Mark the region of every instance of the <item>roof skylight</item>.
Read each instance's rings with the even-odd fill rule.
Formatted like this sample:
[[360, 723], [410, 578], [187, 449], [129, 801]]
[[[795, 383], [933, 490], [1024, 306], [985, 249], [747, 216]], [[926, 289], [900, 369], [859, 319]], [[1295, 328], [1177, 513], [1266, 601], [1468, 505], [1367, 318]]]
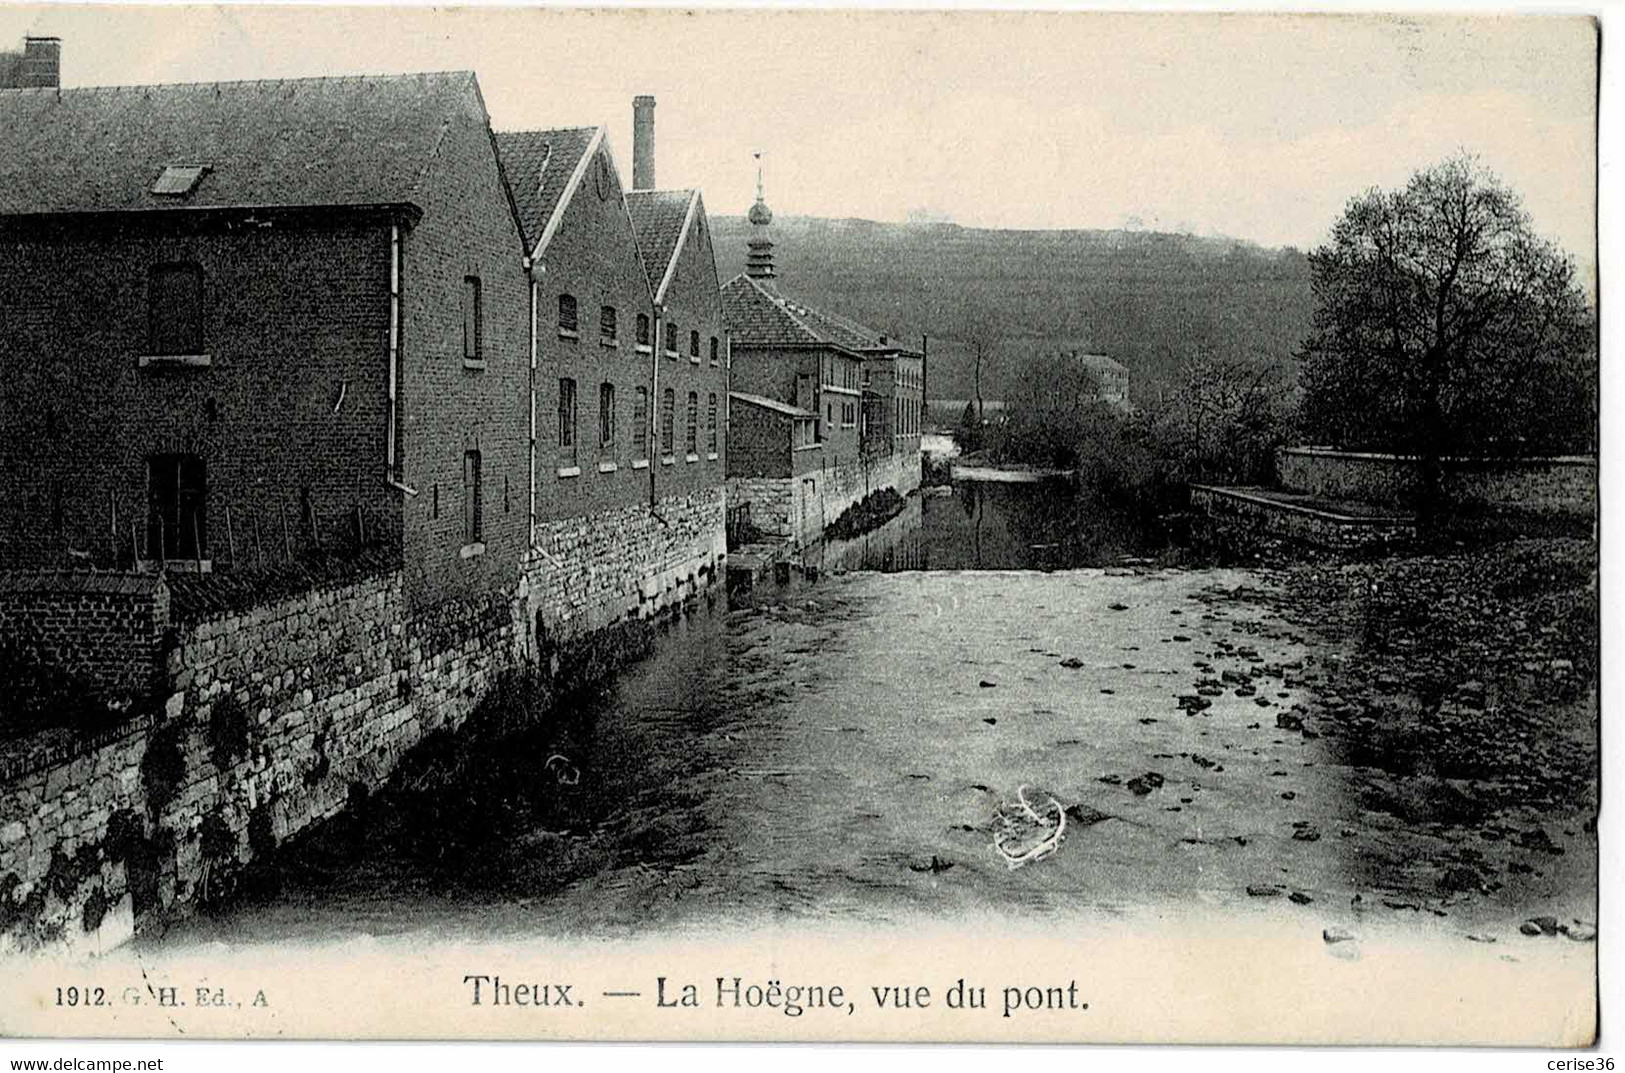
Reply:
[[205, 173], [209, 170], [207, 166], [191, 165], [166, 165], [151, 189], [151, 194], [165, 196], [183, 197], [193, 192]]

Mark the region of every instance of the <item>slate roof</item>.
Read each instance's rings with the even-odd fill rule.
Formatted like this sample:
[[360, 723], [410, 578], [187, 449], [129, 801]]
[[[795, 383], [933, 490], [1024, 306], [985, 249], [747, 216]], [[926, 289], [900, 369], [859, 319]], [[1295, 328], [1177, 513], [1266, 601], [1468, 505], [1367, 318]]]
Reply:
[[532, 250], [540, 239], [559, 204], [570, 177], [602, 128], [597, 126], [497, 133], [496, 140], [499, 154], [516, 203], [527, 250]]
[[735, 340], [744, 346], [830, 346], [858, 353], [877, 351], [914, 353], [910, 349], [867, 327], [847, 318], [810, 307], [782, 294], [773, 280], [764, 280], [740, 274], [722, 288], [724, 318]]
[[810, 419], [816, 419], [816, 414], [806, 410], [778, 400], [754, 394], [735, 391], [729, 391], [730, 398], [789, 416]]
[[691, 203], [698, 191], [688, 190], [635, 190], [626, 192], [625, 199], [632, 221], [637, 243], [648, 273], [651, 291], [658, 291], [678, 250]]
[[[0, 215], [109, 211], [174, 211], [181, 208], [415, 205], [419, 184], [449, 124], [472, 103], [483, 113], [475, 74], [462, 72], [68, 89], [0, 90]], [[184, 197], [157, 196], [149, 192], [166, 165], [206, 165], [208, 170], [194, 191]]]

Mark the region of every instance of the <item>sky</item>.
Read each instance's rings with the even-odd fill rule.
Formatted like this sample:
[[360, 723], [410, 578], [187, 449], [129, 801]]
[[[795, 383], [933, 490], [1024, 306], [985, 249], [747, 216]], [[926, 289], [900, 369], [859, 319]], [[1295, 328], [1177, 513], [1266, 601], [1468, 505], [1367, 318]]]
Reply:
[[1590, 19], [1549, 16], [1115, 14], [1072, 11], [675, 10], [379, 7], [0, 6], [0, 48], [17, 48], [27, 33], [61, 36], [66, 87], [473, 68], [497, 129], [607, 124], [618, 164], [629, 178], [632, 97], [655, 94], [658, 185], [701, 187], [711, 213], [741, 213], [754, 198], [754, 152], [762, 151], [768, 200], [776, 212], [897, 221], [921, 212], [973, 227], [1176, 229], [1307, 248], [1323, 240], [1348, 198], [1373, 186], [1400, 186], [1412, 171], [1465, 149], [1523, 195], [1538, 232], [1562, 244], [1589, 278], [1595, 265], [1596, 39]]

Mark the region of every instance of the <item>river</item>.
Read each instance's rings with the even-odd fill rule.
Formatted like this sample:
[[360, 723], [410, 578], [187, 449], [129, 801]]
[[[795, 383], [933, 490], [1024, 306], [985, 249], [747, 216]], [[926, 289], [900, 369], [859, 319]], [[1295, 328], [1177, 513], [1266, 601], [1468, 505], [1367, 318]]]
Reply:
[[[1419, 899], [1404, 864], [1437, 849], [1395, 817], [1361, 808], [1356, 771], [1340, 765], [1321, 739], [1277, 729], [1277, 715], [1306, 699], [1289, 672], [1316, 649], [1307, 623], [1285, 619], [1266, 596], [1270, 579], [1248, 570], [1159, 568], [1155, 533], [1090, 509], [1062, 487], [988, 484], [910, 496], [905, 512], [870, 535], [822, 550], [818, 580], [764, 585], [731, 606], [722, 594], [668, 625], [649, 656], [510, 740], [470, 744], [451, 766], [459, 775], [431, 795], [385, 793], [363, 814], [286, 849], [269, 881], [225, 907], [139, 941], [150, 950], [371, 938], [630, 937], [802, 923], [908, 926], [910, 922], [1043, 916], [1147, 919], [1199, 907], [1225, 914], [1272, 914], [1299, 927], [1423, 929], [1458, 942], [1474, 928], [1515, 935], [1521, 906]], [[1069, 830], [1052, 855], [1012, 869], [994, 848], [999, 814], [1022, 796], [1068, 809]], [[1218, 696], [1200, 713], [1178, 703], [1202, 674], [1267, 668], [1257, 693]], [[1595, 913], [1584, 881], [1552, 880], [1550, 904], [1564, 918]], [[1385, 895], [1435, 912], [1382, 910]]]

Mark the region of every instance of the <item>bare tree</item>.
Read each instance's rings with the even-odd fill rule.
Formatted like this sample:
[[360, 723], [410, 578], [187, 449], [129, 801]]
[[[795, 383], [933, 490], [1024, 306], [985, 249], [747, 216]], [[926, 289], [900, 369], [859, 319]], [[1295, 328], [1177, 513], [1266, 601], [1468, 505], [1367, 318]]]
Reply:
[[1437, 505], [1441, 459], [1448, 451], [1509, 452], [1525, 449], [1549, 414], [1529, 413], [1528, 401], [1541, 397], [1552, 378], [1570, 377], [1591, 339], [1591, 321], [1569, 257], [1535, 234], [1517, 195], [1470, 157], [1462, 156], [1418, 172], [1400, 191], [1371, 190], [1350, 201], [1327, 242], [1309, 255], [1316, 308], [1311, 332], [1303, 346], [1306, 429], [1335, 443], [1402, 451], [1417, 458], [1424, 508]]
[[1188, 478], [1248, 483], [1262, 479], [1268, 470], [1271, 454], [1279, 438], [1286, 406], [1280, 365], [1266, 360], [1200, 353], [1185, 364], [1183, 382], [1163, 408], [1164, 418], [1170, 427], [1170, 438]]

